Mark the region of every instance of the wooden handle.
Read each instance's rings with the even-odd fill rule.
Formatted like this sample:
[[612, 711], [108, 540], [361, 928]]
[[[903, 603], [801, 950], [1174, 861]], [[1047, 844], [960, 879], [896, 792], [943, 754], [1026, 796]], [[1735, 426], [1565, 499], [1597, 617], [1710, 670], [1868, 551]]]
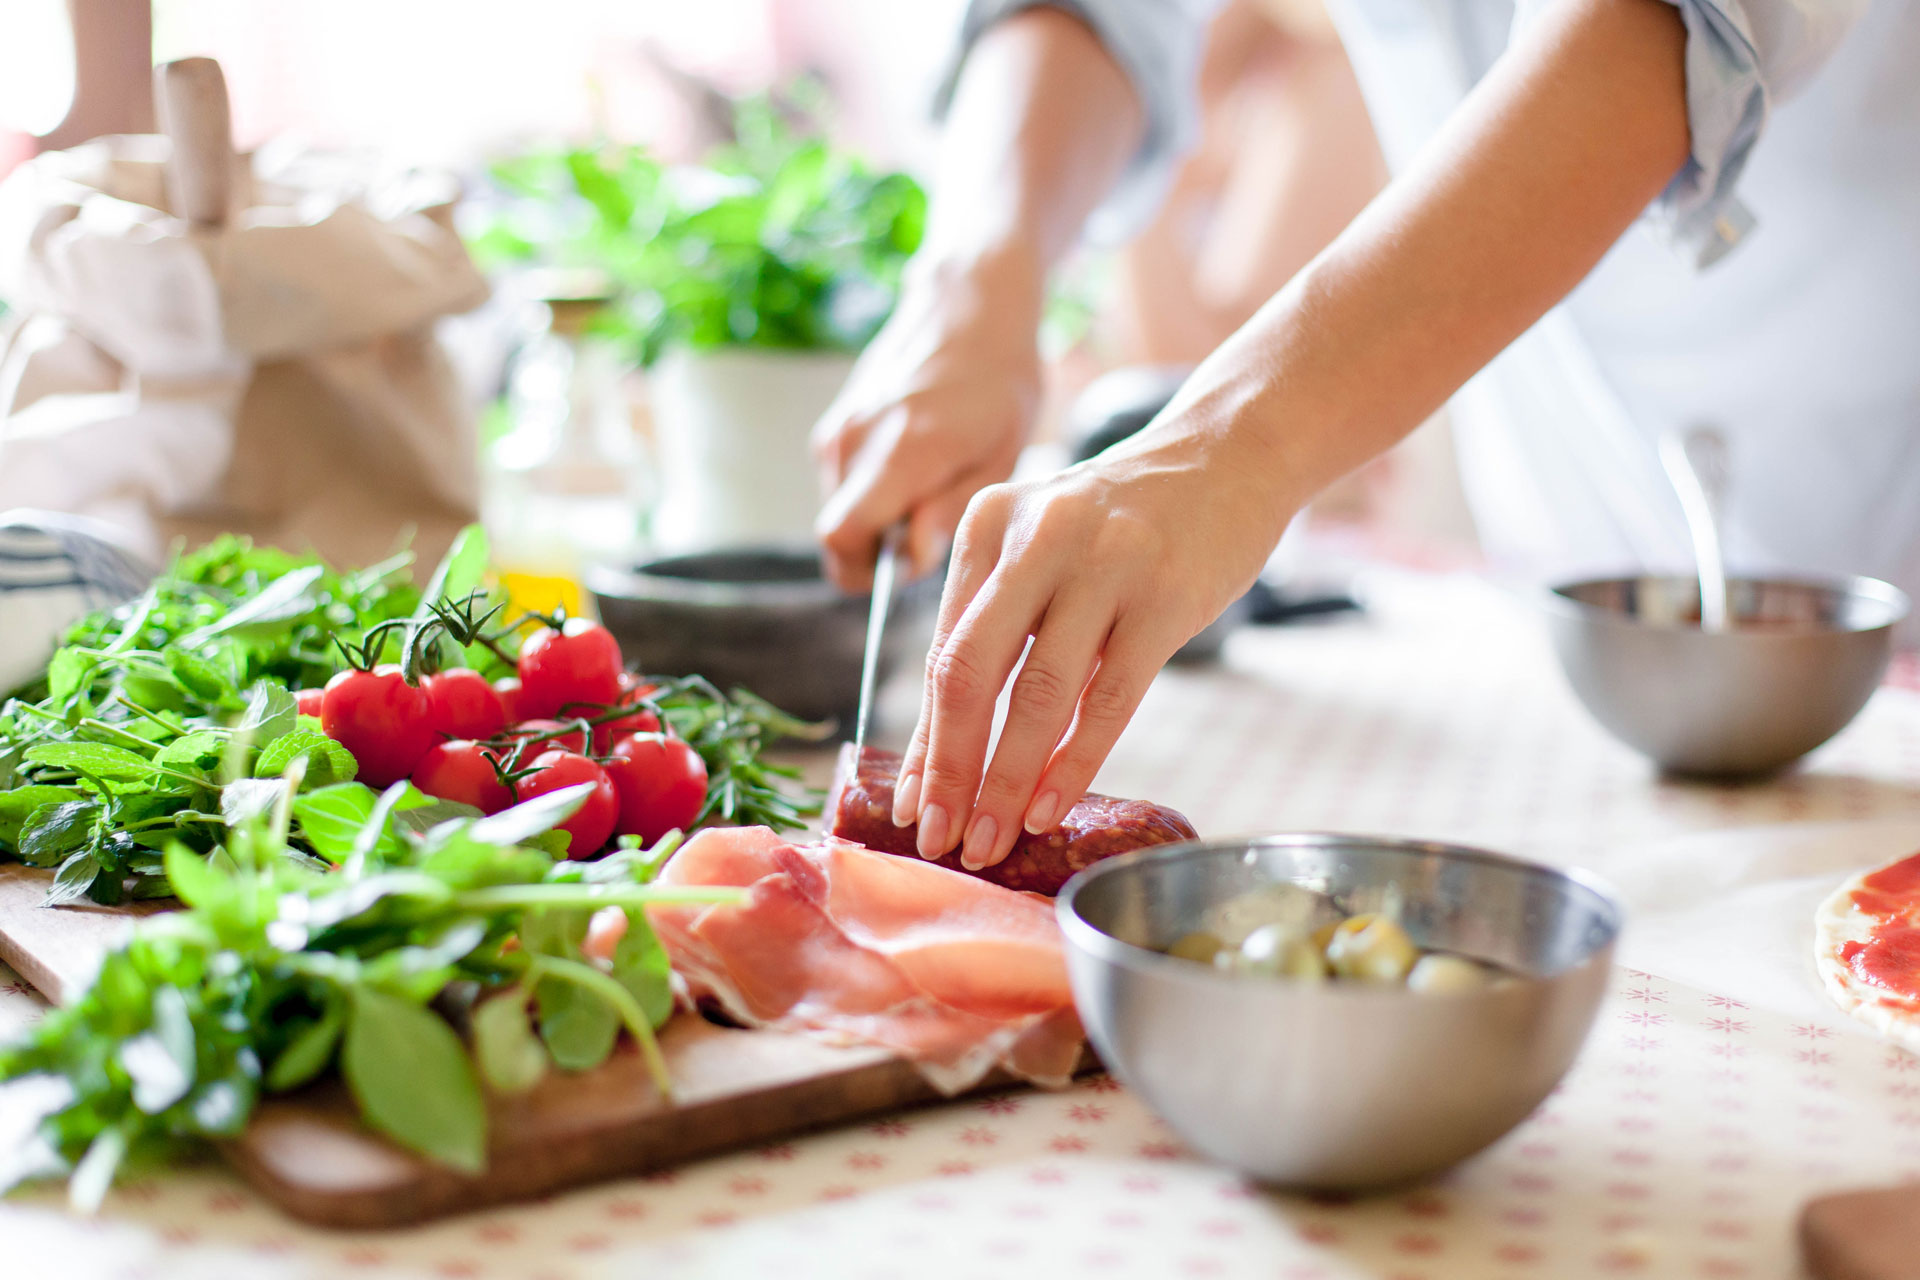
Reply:
[[1885, 1189], [1836, 1194], [1814, 1200], [1804, 1209], [1800, 1223], [1801, 1250], [1808, 1270], [1820, 1280], [1913, 1280], [1920, 1268], [1920, 1187], [1908, 1185]]
[[162, 64], [155, 73], [156, 110], [160, 129], [173, 143], [166, 174], [169, 199], [174, 213], [198, 228], [218, 228], [226, 222], [232, 196], [233, 151], [229, 98], [219, 63], [210, 58], [195, 57]]

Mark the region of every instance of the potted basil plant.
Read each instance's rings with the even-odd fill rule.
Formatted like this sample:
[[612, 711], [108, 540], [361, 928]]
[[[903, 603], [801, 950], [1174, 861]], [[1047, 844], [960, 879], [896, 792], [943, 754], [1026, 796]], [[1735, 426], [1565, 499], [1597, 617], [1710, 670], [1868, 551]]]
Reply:
[[895, 305], [902, 267], [921, 241], [926, 205], [923, 189], [906, 174], [878, 172], [823, 141], [796, 136], [773, 103], [761, 101], [737, 109], [736, 138], [697, 166], [667, 166], [639, 147], [609, 145], [521, 156], [494, 165], [494, 175], [512, 196], [472, 242], [482, 261], [531, 261], [595, 268], [612, 282], [614, 297], [595, 328], [624, 342], [647, 370], [662, 498], [650, 521], [655, 548], [672, 551], [806, 540], [820, 502], [807, 437], [844, 382], [856, 355]]

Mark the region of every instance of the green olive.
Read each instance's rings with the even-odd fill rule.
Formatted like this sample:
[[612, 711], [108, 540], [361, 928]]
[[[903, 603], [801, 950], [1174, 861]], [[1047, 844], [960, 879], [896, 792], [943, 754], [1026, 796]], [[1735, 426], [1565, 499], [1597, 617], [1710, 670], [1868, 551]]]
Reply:
[[1236, 968], [1245, 972], [1314, 982], [1326, 977], [1326, 967], [1321, 953], [1299, 929], [1279, 924], [1268, 924], [1252, 932], [1241, 945]]
[[1204, 964], [1211, 964], [1225, 948], [1225, 944], [1215, 935], [1201, 930], [1184, 935], [1167, 948], [1165, 954]]
[[1450, 954], [1431, 953], [1421, 957], [1408, 974], [1407, 986], [1414, 991], [1432, 993], [1450, 993], [1477, 990], [1490, 984], [1493, 976], [1486, 967], [1468, 958]]
[[1421, 954], [1401, 926], [1384, 915], [1366, 913], [1351, 917], [1336, 926], [1326, 946], [1327, 961], [1337, 976], [1380, 984], [1397, 984], [1403, 982]]

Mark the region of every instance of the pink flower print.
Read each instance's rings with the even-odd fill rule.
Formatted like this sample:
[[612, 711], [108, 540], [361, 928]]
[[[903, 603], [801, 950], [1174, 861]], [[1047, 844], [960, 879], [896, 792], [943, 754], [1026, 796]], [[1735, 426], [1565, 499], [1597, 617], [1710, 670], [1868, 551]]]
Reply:
[[1095, 1104], [1077, 1104], [1068, 1108], [1067, 1114], [1070, 1119], [1082, 1123], [1098, 1123], [1104, 1121], [1110, 1113], [1108, 1108]]
[[1077, 1135], [1057, 1135], [1048, 1142], [1048, 1149], [1055, 1152], [1065, 1154], [1073, 1154], [1085, 1152], [1089, 1147], [1088, 1141], [1084, 1138]]
[[1710, 1007], [1733, 1010], [1733, 1009], [1744, 1010], [1750, 1007], [1743, 1002], [1730, 997], [1715, 995], [1709, 995], [1705, 1001]]
[[959, 1140], [964, 1144], [971, 1146], [988, 1146], [995, 1145], [998, 1140], [998, 1135], [990, 1129], [984, 1126], [970, 1126], [963, 1129], [959, 1135]]
[[1836, 1033], [1830, 1028], [1814, 1024], [1796, 1024], [1792, 1029], [1792, 1033], [1795, 1037], [1813, 1040], [1821, 1040], [1833, 1038]]
[[1751, 1030], [1749, 1023], [1729, 1018], [1717, 1018], [1708, 1020], [1706, 1025], [1711, 1030], [1731, 1034], [1743, 1034]]
[[1023, 1103], [1021, 1099], [1006, 1095], [996, 1095], [983, 1100], [979, 1105], [980, 1109], [990, 1115], [1002, 1116], [1016, 1114], [1022, 1109]]

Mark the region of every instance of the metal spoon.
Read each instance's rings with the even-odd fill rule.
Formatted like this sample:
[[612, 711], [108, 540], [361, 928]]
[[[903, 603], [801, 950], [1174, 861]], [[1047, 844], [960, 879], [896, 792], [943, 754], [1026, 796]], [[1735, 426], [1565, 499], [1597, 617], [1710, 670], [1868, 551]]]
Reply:
[[1721, 532], [1721, 519], [1729, 472], [1729, 450], [1722, 432], [1713, 427], [1703, 425], [1663, 434], [1658, 444], [1662, 463], [1679, 498], [1692, 541], [1700, 587], [1701, 630], [1722, 633], [1730, 628], [1730, 610]]

